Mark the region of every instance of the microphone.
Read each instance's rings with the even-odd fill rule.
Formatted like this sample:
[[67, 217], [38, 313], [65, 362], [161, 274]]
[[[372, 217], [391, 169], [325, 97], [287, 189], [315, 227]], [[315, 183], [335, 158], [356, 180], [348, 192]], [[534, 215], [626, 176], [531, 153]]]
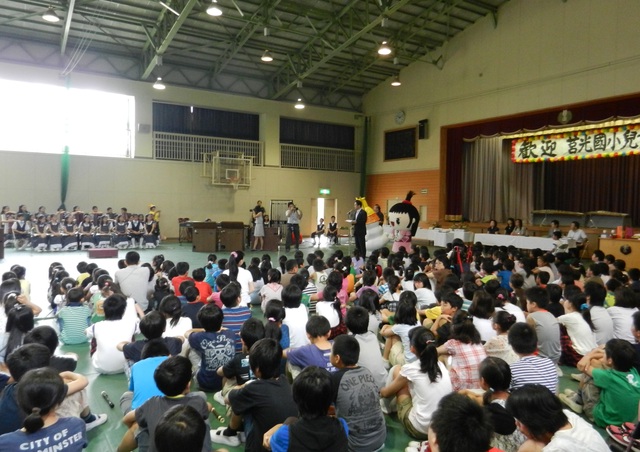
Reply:
[[110, 407], [110, 408], [114, 408], [115, 405], [114, 404], [111, 400], [109, 396], [106, 391], [102, 391], [101, 394], [101, 395], [106, 402], [107, 402]]

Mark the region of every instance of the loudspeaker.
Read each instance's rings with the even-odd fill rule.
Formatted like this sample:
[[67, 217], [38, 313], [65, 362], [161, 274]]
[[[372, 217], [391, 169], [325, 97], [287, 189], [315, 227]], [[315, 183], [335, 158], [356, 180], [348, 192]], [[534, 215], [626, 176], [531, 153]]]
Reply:
[[419, 139], [426, 139], [429, 137], [428, 130], [428, 119], [424, 119], [419, 121], [419, 126], [418, 135]]

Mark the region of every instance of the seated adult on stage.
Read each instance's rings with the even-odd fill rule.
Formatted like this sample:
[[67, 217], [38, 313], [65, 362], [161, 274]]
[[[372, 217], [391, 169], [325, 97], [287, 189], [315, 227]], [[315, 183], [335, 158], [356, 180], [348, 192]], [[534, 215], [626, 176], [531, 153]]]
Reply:
[[511, 217], [507, 219], [507, 223], [505, 227], [505, 235], [512, 235], [512, 233], [515, 227], [515, 222], [514, 218], [511, 218]]
[[567, 234], [567, 239], [575, 241], [576, 247], [570, 250], [574, 257], [579, 257], [581, 252], [584, 248], [587, 238], [586, 233], [581, 229], [578, 221], [571, 221], [570, 229]]
[[514, 224], [515, 224], [513, 231], [512, 230], [511, 235], [527, 236], [527, 231], [526, 227], [524, 227], [522, 219], [518, 218], [519, 219], [516, 219]]
[[320, 218], [315, 231], [311, 233], [311, 237], [314, 241], [314, 245], [316, 245], [316, 237], [317, 239], [317, 244], [318, 248], [320, 246], [321, 238], [325, 233], [325, 226], [324, 219]]
[[498, 234], [500, 230], [500, 229], [497, 225], [497, 224], [496, 220], [492, 219], [491, 219], [489, 223], [489, 227], [487, 229], [487, 233], [490, 234]]
[[337, 224], [335, 216], [331, 216], [331, 220], [329, 224], [327, 235], [327, 237], [329, 241], [329, 243], [332, 243], [337, 244], [338, 242], [338, 224]]
[[547, 237], [547, 238], [551, 238], [554, 236], [554, 232], [559, 231], [560, 231], [559, 226], [559, 221], [557, 220], [552, 220], [551, 222], [551, 226], [548, 232]]

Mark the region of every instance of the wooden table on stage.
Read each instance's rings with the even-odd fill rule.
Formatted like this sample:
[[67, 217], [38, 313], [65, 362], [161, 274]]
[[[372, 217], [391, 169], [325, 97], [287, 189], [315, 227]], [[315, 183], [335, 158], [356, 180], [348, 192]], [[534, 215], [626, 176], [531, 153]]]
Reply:
[[[623, 239], [599, 238], [599, 249], [603, 251], [606, 254], [613, 254], [617, 259], [621, 259], [625, 261], [627, 270], [631, 268], [640, 268], [640, 240], [634, 239]], [[626, 255], [621, 252], [620, 249], [624, 245], [629, 245], [631, 249], [631, 253]]]

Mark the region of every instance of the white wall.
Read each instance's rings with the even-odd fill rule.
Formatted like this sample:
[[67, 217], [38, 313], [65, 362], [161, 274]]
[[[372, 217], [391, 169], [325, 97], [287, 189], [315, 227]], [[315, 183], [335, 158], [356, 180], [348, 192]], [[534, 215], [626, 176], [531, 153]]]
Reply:
[[[420, 169], [439, 169], [440, 130], [442, 126], [558, 106], [558, 112], [567, 104], [637, 92], [640, 67], [640, 27], [636, 24], [640, 13], [640, 2], [633, 0], [584, 0], [563, 2], [558, 0], [512, 0], [499, 9], [497, 29], [487, 16], [450, 41], [444, 50], [445, 62], [443, 70], [419, 61], [401, 71], [402, 87], [393, 88], [387, 83], [380, 85], [366, 96], [364, 102], [365, 114], [372, 117], [372, 151], [368, 159], [367, 174], [378, 174]], [[394, 123], [394, 113], [401, 109], [407, 112], [406, 126], [416, 125], [420, 119], [429, 119], [430, 139], [419, 141], [418, 161], [383, 162], [383, 132], [400, 127]]]
[[[155, 203], [162, 212], [162, 234], [177, 238], [179, 216], [201, 221], [208, 217], [215, 221], [248, 221], [248, 211], [259, 198], [268, 207], [270, 199], [293, 199], [306, 214], [302, 225], [304, 234], [314, 230], [311, 200], [318, 197], [319, 188], [331, 188], [329, 197], [338, 199], [338, 218], [343, 219], [352, 207], [354, 197], [358, 195], [360, 174], [286, 169], [279, 168], [279, 117], [290, 117], [356, 126], [356, 147], [362, 140], [362, 120], [351, 112], [309, 106], [301, 112], [294, 109], [292, 104], [169, 86], [162, 92], [153, 89], [150, 83], [73, 73], [68, 83], [73, 88], [88, 88], [136, 96], [136, 123], [152, 124], [152, 100], [220, 109], [257, 113], [261, 119], [260, 139], [265, 142], [265, 167], [254, 167], [251, 189], [234, 191], [228, 188], [211, 186], [202, 178], [200, 164], [152, 160], [152, 135], [135, 133], [135, 159], [100, 158], [72, 155], [66, 207], [78, 205], [85, 211], [97, 204], [101, 209], [127, 207], [130, 212], [146, 213], [148, 203]], [[60, 203], [60, 155], [11, 152], [0, 150], [2, 173], [0, 180], [0, 203], [16, 209], [19, 204], [26, 204], [32, 212], [41, 204], [53, 212]], [[0, 63], [0, 78], [54, 84], [65, 87], [67, 82], [59, 77], [57, 72], [40, 68]]]

